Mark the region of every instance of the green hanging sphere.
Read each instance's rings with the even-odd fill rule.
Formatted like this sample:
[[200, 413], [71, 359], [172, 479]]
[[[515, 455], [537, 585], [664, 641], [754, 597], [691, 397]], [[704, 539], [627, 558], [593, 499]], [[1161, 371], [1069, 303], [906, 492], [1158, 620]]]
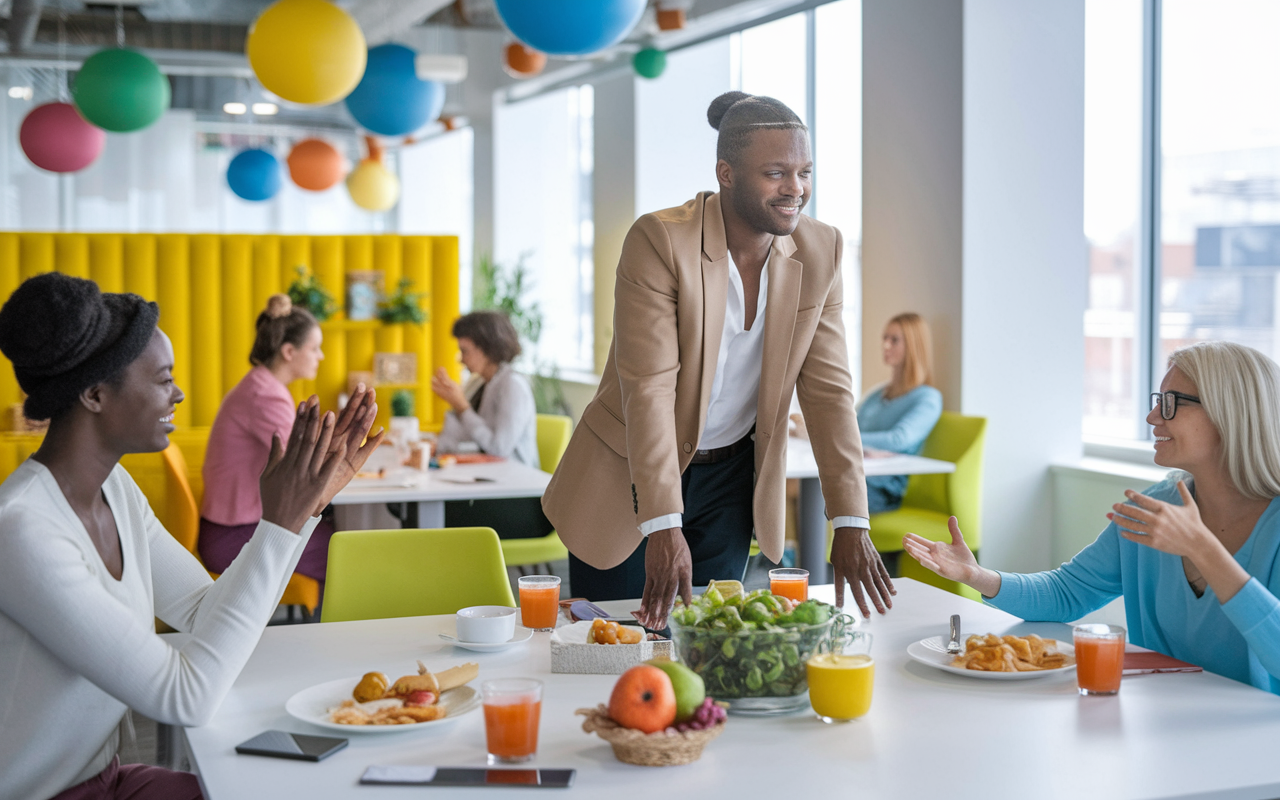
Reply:
[[646, 48], [636, 53], [633, 57], [633, 66], [637, 74], [648, 79], [656, 79], [664, 72], [666, 65], [666, 53], [654, 48]]
[[154, 123], [170, 106], [170, 88], [168, 80], [150, 58], [133, 50], [112, 48], [99, 51], [85, 61], [75, 78], [73, 97], [76, 107], [87, 121], [100, 128], [115, 132], [137, 131]]

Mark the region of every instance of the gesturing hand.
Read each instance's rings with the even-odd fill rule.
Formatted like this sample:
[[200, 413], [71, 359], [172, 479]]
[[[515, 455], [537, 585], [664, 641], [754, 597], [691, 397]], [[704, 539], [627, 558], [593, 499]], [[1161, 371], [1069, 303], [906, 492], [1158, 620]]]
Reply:
[[1177, 487], [1184, 504], [1180, 506], [1169, 503], [1129, 490], [1124, 493], [1131, 503], [1116, 503], [1107, 517], [1118, 525], [1120, 536], [1170, 554], [1192, 558], [1206, 546], [1218, 541], [1201, 519], [1197, 504], [1183, 481], [1178, 481]]
[[884, 614], [892, 605], [891, 595], [896, 594], [896, 590], [879, 554], [871, 543], [869, 534], [865, 529], [842, 527], [834, 530], [830, 561], [833, 565], [837, 607], [844, 607], [844, 585], [847, 580], [863, 617], [870, 617], [866, 596], [870, 597], [879, 613]]
[[998, 574], [980, 566], [964, 539], [956, 519], [953, 515], [948, 521], [951, 542], [935, 542], [913, 533], [905, 533], [903, 543], [905, 552], [927, 568], [944, 578], [969, 585], [987, 597], [993, 597], [999, 592], [1001, 580]]
[[378, 411], [375, 391], [359, 382], [354, 393], [337, 419], [332, 438], [330, 453], [335, 452], [340, 443], [344, 448], [344, 454], [312, 515], [319, 515], [335, 496], [360, 470], [369, 457], [380, 444], [385, 436], [386, 431], [381, 429], [373, 436], [368, 435]]
[[680, 527], [655, 532], [648, 537], [645, 558], [646, 579], [640, 611], [636, 618], [649, 630], [661, 630], [666, 627], [668, 615], [677, 592], [686, 604], [690, 604], [692, 599], [692, 561], [687, 542]]
[[451, 378], [443, 367], [438, 367], [432, 377], [431, 382], [431, 390], [453, 408], [456, 414], [466, 410], [468, 404], [461, 386]]
[[298, 532], [326, 493], [326, 489], [341, 466], [346, 452], [346, 440], [339, 440], [333, 445], [334, 415], [330, 412], [320, 416], [317, 399], [314, 395], [299, 406], [286, 448], [278, 434], [274, 434], [268, 462], [260, 478], [260, 490], [264, 519], [294, 532]]

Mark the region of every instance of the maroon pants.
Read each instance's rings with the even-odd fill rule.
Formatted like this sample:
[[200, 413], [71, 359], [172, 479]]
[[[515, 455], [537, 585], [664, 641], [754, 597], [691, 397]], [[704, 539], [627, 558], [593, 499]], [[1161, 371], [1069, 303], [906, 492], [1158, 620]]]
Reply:
[[[257, 523], [237, 526], [224, 526], [201, 517], [198, 541], [198, 550], [205, 568], [215, 573], [224, 572], [252, 536], [257, 527]], [[325, 518], [316, 527], [294, 571], [323, 583], [326, 572], [329, 541], [334, 532], [334, 524]]]
[[120, 765], [117, 756], [109, 766], [97, 775], [58, 794], [50, 800], [202, 800], [203, 796], [196, 775], [140, 764]]

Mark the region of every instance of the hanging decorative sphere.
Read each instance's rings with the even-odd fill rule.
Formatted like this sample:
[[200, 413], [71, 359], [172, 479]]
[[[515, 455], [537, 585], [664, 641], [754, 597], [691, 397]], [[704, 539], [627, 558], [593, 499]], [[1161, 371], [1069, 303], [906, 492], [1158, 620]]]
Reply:
[[248, 201], [262, 201], [270, 199], [278, 193], [282, 184], [280, 164], [273, 154], [261, 149], [247, 149], [236, 155], [229, 164], [227, 171], [227, 182], [232, 191], [238, 196]]
[[496, 9], [502, 21], [514, 36], [532, 48], [547, 54], [561, 56], [581, 56], [593, 54], [615, 44], [627, 35], [640, 19], [647, 5], [647, 0], [538, 0], [495, 0]]
[[666, 55], [664, 51], [652, 48], [646, 48], [636, 53], [633, 57], [633, 66], [637, 74], [648, 79], [655, 79], [662, 75], [666, 67]]
[[146, 56], [133, 50], [113, 48], [99, 51], [86, 59], [76, 76], [73, 91], [74, 105], [86, 120], [100, 128], [115, 132], [131, 132], [150, 126], [169, 108], [171, 95], [169, 82], [153, 61]]
[[542, 72], [547, 62], [546, 54], [536, 51], [519, 42], [512, 42], [504, 48], [504, 70], [514, 78], [525, 78], [534, 76]]
[[398, 178], [379, 161], [366, 158], [347, 176], [346, 183], [350, 195], [354, 203], [361, 208], [372, 211], [385, 211], [394, 206], [399, 199], [400, 185]]
[[267, 90], [290, 102], [312, 105], [332, 104], [349, 94], [360, 81], [365, 70], [367, 54], [366, 43], [358, 24], [346, 11], [325, 0], [279, 0], [261, 14], [249, 29], [245, 52], [256, 76]]
[[295, 144], [286, 160], [291, 178], [295, 184], [304, 189], [312, 191], [323, 191], [329, 189], [342, 179], [345, 169], [344, 159], [337, 149], [327, 142], [317, 139], [306, 139]]
[[89, 166], [101, 153], [105, 144], [105, 132], [87, 122], [70, 103], [55, 102], [38, 106], [27, 115], [21, 124], [19, 138], [23, 152], [34, 165], [48, 171], [62, 173], [75, 172]]
[[360, 82], [344, 101], [348, 109], [359, 124], [371, 132], [386, 136], [399, 136], [412, 133], [438, 117], [443, 109], [446, 88], [439, 81], [425, 81], [418, 78], [415, 69], [416, 51], [402, 45], [389, 43], [369, 49], [366, 68]]

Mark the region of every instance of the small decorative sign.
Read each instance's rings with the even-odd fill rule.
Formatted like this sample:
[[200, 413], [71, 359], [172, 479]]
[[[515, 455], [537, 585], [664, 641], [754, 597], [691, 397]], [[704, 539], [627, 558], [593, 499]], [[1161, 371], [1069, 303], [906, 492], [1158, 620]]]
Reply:
[[374, 385], [399, 384], [416, 384], [418, 380], [417, 375], [417, 355], [413, 353], [374, 353]]

